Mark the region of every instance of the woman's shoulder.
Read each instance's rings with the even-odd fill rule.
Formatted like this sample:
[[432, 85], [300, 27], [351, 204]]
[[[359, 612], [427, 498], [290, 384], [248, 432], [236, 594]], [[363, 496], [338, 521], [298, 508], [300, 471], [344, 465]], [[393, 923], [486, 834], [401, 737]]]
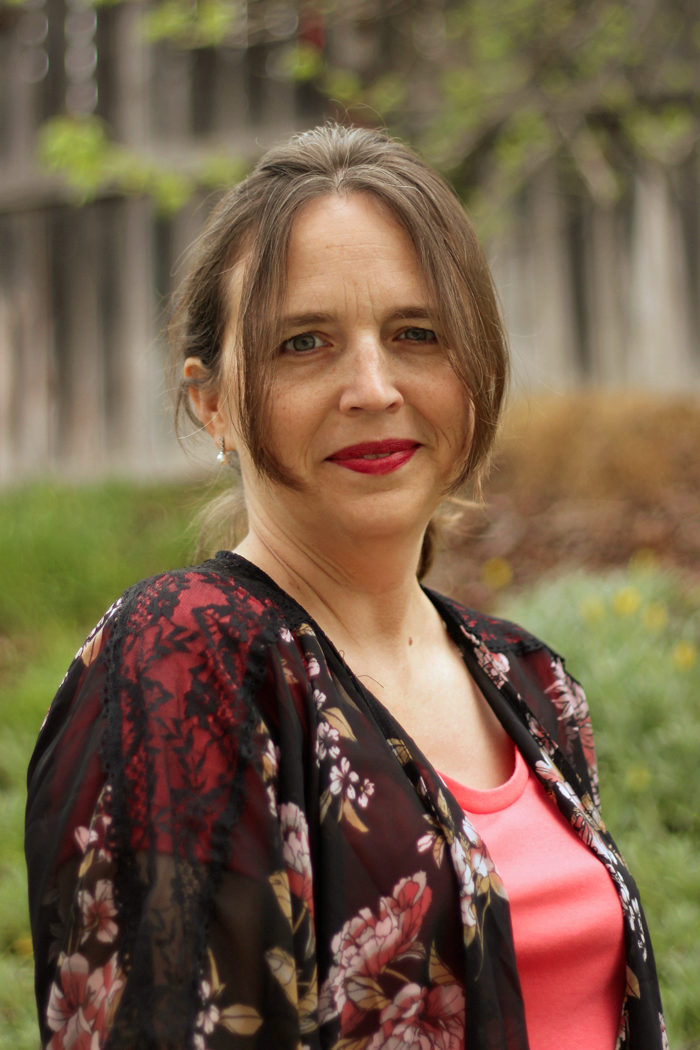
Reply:
[[[513, 622], [471, 609], [452, 599], [435, 595], [439, 603], [446, 607], [462, 633], [476, 650], [484, 652], [487, 665], [498, 667], [526, 702], [542, 711], [543, 706], [551, 708], [560, 716], [558, 698], [563, 695], [577, 698], [577, 703], [570, 706], [571, 710], [587, 714], [584, 695], [580, 685], [566, 669], [564, 658], [545, 641]], [[495, 660], [489, 659], [488, 654], [495, 656]]]
[[274, 621], [283, 622], [286, 612], [281, 594], [275, 593], [276, 589], [254, 566], [230, 552], [223, 551], [200, 564], [156, 574], [130, 586], [108, 612], [102, 620], [120, 620], [122, 628], [130, 633], [151, 628], [166, 621], [177, 627], [199, 632], [205, 631], [217, 622], [221, 630], [235, 631], [237, 627], [255, 633]]
[[580, 684], [566, 669], [564, 659], [544, 641], [511, 621], [487, 615], [468, 608], [453, 600], [436, 596], [448, 610], [474, 650], [479, 663], [486, 673], [502, 688], [507, 683], [511, 690], [512, 703], [526, 705], [528, 726], [532, 729], [531, 714], [567, 756], [579, 773], [588, 779], [592, 796], [597, 805], [597, 773], [590, 714], [585, 694]]
[[460, 626], [462, 631], [478, 641], [492, 652], [505, 654], [510, 653], [519, 656], [540, 651], [553, 652], [545, 642], [522, 627], [506, 619], [489, 615], [466, 606], [451, 598], [431, 592], [441, 606], [446, 606]]
[[216, 556], [200, 564], [159, 573], [143, 579], [128, 587], [105, 613], [87, 637], [73, 663], [87, 669], [108, 651], [112, 660], [116, 652], [138, 658], [139, 662], [189, 654], [193, 659], [207, 650], [213, 651], [222, 645], [245, 652], [273, 642], [290, 619], [291, 610], [285, 608], [282, 594], [254, 566], [229, 552], [219, 552]]

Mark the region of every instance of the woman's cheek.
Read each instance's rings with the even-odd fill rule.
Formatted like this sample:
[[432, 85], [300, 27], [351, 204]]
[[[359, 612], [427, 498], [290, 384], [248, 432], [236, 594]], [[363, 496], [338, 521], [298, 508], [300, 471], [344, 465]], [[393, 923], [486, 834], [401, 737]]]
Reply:
[[279, 461], [285, 466], [292, 469], [303, 468], [308, 457], [308, 451], [319, 426], [318, 412], [315, 410], [313, 398], [310, 391], [302, 387], [293, 391], [286, 391], [273, 398], [270, 416], [270, 443]]

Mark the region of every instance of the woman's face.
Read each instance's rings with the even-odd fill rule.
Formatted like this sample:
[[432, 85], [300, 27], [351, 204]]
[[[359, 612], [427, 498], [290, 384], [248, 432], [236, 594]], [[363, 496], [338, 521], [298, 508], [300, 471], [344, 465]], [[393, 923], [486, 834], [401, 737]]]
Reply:
[[296, 221], [289, 245], [288, 289], [282, 312], [284, 331], [270, 397], [269, 446], [280, 463], [300, 482], [297, 489], [271, 483], [258, 475], [238, 441], [248, 505], [283, 522], [330, 536], [336, 528], [347, 534], [384, 535], [409, 528], [421, 532], [455, 475], [468, 441], [470, 413], [467, 395], [444, 353], [410, 239], [383, 205], [369, 194], [317, 199], [304, 207]]

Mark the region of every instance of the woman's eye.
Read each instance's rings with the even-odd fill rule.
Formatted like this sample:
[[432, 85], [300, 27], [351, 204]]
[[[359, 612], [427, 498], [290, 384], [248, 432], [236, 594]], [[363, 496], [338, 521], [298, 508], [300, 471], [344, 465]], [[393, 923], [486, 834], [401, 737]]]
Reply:
[[286, 340], [282, 345], [282, 350], [293, 353], [301, 353], [308, 352], [324, 345], [324, 341], [318, 336], [312, 333], [302, 333]]
[[413, 327], [405, 330], [397, 337], [400, 339], [416, 342], [437, 342], [436, 333], [432, 330], [424, 328]]

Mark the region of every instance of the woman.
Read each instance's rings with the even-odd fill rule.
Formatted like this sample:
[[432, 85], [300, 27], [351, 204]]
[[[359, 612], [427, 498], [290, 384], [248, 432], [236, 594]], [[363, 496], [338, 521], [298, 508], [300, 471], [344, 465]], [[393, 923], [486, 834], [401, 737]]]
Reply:
[[47, 716], [31, 766], [27, 842], [39, 1012], [44, 1044], [57, 1047], [333, 1048], [337, 1050], [392, 1050], [401, 1046], [525, 1050], [667, 1046], [651, 948], [634, 883], [598, 815], [595, 759], [585, 698], [556, 655], [519, 627], [470, 611], [419, 586], [431, 558], [431, 518], [445, 496], [481, 472], [493, 440], [506, 378], [505, 345], [488, 270], [461, 207], [442, 181], [408, 150], [376, 132], [324, 126], [268, 153], [247, 181], [227, 195], [213, 216], [181, 295], [173, 332], [183, 363], [181, 398], [211, 435], [222, 459], [238, 454], [249, 527], [240, 546], [196, 568], [158, 576], [132, 587], [107, 614], [75, 659]]

